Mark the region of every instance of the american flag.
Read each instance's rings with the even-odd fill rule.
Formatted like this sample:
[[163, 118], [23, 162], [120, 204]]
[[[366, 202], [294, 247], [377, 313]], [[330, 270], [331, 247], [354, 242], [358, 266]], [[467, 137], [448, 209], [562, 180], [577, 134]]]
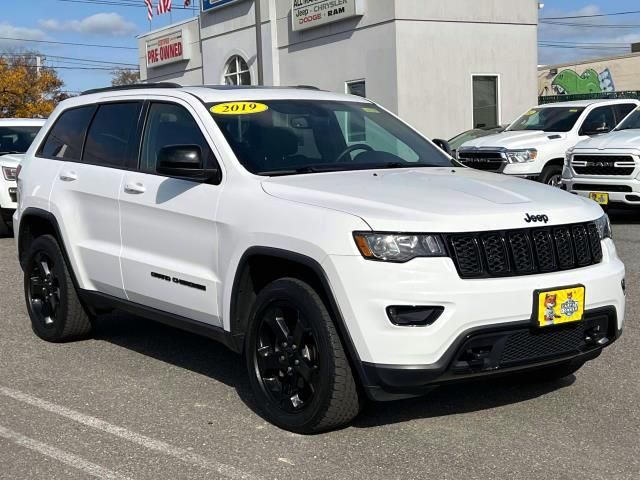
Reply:
[[169, 12], [171, 12], [172, 8], [172, 0], [158, 0], [157, 10], [157, 14], [160, 15]]
[[151, 21], [153, 18], [153, 9], [152, 0], [144, 0], [144, 2], [147, 7], [148, 20]]

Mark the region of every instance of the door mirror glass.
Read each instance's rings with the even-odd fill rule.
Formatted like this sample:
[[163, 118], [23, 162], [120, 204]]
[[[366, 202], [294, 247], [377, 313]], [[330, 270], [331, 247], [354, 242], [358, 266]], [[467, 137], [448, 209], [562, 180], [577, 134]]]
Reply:
[[206, 181], [218, 176], [218, 168], [204, 168], [201, 148], [196, 145], [172, 145], [161, 148], [158, 153], [156, 173], [166, 176], [197, 181]]

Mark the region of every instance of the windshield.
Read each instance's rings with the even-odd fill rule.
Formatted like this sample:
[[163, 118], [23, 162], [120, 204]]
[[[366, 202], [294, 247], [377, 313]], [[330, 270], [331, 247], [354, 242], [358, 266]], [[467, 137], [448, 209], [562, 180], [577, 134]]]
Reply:
[[448, 156], [400, 121], [372, 104], [364, 103], [296, 100], [278, 100], [258, 102], [238, 102], [208, 105], [212, 115], [242, 165], [252, 173], [260, 175], [287, 175], [322, 172], [386, 168], [449, 167], [453, 164]]
[[620, 124], [616, 130], [640, 129], [640, 106], [632, 113]]
[[21, 154], [26, 152], [37, 135], [41, 127], [21, 126], [14, 126], [10, 127], [0, 126], [0, 155], [3, 155], [11, 153], [17, 153]]
[[565, 107], [547, 107], [545, 108], [535, 108], [527, 112], [513, 123], [508, 130], [512, 131], [535, 130], [549, 132], [567, 132], [572, 129], [583, 112], [585, 108]]

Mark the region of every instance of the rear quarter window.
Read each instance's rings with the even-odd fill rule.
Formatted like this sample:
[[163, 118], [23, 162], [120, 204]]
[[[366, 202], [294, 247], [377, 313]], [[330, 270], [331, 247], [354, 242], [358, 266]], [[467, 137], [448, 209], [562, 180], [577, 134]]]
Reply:
[[59, 117], [47, 135], [46, 140], [38, 152], [38, 156], [53, 159], [75, 161], [79, 161], [82, 153], [82, 149], [88, 126], [94, 114], [96, 107], [93, 105], [75, 108], [64, 111]]

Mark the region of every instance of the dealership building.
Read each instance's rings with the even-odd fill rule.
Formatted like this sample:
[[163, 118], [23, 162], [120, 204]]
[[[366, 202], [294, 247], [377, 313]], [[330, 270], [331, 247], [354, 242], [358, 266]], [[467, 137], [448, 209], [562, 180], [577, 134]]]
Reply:
[[256, 0], [203, 0], [200, 16], [139, 36], [139, 55], [142, 80], [151, 82], [170, 81], [185, 85], [212, 84], [258, 84], [262, 74], [264, 85], [288, 86], [308, 85], [327, 90], [364, 95], [396, 113], [429, 136], [447, 138], [469, 128], [508, 123], [537, 102], [537, 42], [538, 0], [455, 0], [437, 1], [415, 0], [260, 0], [258, 12], [261, 20], [257, 29]]

